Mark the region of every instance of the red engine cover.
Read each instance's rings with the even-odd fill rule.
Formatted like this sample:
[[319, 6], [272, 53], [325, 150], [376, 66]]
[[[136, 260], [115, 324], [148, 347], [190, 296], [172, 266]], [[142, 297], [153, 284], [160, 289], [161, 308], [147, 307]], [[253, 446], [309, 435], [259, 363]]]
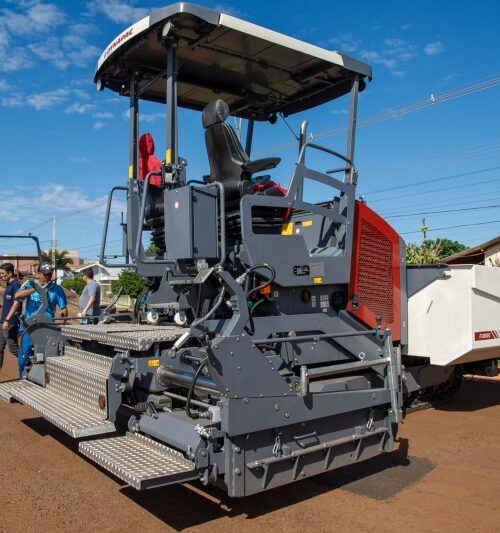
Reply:
[[396, 231], [384, 220], [366, 205], [357, 201], [355, 208], [351, 278], [349, 289], [348, 311], [372, 328], [377, 326], [376, 317], [381, 315], [383, 328], [387, 327], [391, 329], [393, 340], [400, 340], [401, 334], [401, 291], [400, 238]]

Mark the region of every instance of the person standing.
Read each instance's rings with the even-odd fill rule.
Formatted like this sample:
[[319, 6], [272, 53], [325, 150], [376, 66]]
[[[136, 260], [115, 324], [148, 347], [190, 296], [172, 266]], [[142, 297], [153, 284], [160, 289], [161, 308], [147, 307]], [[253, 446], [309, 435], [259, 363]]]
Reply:
[[93, 269], [90, 267], [82, 271], [82, 277], [86, 284], [79, 299], [79, 307], [80, 311], [79, 316], [82, 317], [82, 324], [95, 324], [100, 314], [100, 288], [98, 283], [93, 279], [94, 277]]
[[19, 322], [19, 305], [16, 305], [15, 294], [20, 287], [20, 283], [14, 273], [14, 265], [11, 263], [3, 263], [0, 267], [0, 277], [6, 284], [3, 300], [2, 311], [0, 321], [1, 321], [0, 342], [0, 370], [3, 365], [4, 351], [6, 346], [13, 355], [17, 357], [19, 349], [17, 340], [18, 336]]
[[[35, 288], [37, 284], [43, 288], [47, 294], [48, 306], [43, 315], [53, 320], [55, 317], [56, 306], [61, 310], [61, 317], [68, 317], [67, 302], [66, 297], [63, 289], [52, 280], [53, 268], [49, 263], [42, 263], [39, 267], [36, 280], [31, 279], [27, 280], [15, 294], [16, 300], [21, 303], [26, 300], [25, 310], [23, 314], [24, 320], [36, 313], [42, 304], [41, 296]], [[22, 323], [18, 334], [21, 335], [21, 348], [18, 355], [19, 376], [21, 379], [25, 367], [27, 363], [33, 355], [33, 343], [29, 335], [29, 330], [25, 331]]]

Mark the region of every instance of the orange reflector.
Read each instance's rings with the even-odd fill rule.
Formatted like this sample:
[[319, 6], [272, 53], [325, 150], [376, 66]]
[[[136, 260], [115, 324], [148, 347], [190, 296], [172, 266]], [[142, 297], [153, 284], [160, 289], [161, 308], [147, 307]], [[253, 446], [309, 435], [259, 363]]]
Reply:
[[98, 405], [100, 409], [104, 410], [106, 406], [106, 399], [104, 395], [100, 395], [98, 398]]
[[259, 291], [261, 295], [267, 295], [271, 293], [271, 284], [260, 289], [260, 291]]
[[50, 374], [47, 372], [45, 372], [44, 379], [45, 380], [45, 384], [49, 384], [50, 382]]

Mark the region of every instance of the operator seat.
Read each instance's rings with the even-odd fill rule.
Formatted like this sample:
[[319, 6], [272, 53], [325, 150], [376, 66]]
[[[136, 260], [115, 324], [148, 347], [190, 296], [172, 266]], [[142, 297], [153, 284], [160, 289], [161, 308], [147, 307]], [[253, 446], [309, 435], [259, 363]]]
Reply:
[[205, 139], [210, 168], [210, 175], [206, 181], [210, 183], [217, 181], [223, 184], [225, 192], [226, 208], [233, 209], [238, 208], [241, 197], [254, 191], [251, 181], [252, 174], [276, 167], [282, 159], [278, 158], [268, 158], [251, 161], [246, 153], [233, 129], [226, 121], [229, 115], [229, 107], [223, 100], [218, 99], [206, 105], [202, 112], [202, 123], [205, 130]]

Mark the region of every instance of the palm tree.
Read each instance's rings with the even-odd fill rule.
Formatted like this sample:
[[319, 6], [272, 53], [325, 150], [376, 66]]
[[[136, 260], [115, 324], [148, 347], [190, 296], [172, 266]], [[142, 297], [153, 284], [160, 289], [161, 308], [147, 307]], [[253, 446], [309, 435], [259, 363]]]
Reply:
[[[73, 260], [68, 256], [68, 252], [64, 250], [55, 250], [55, 264], [56, 270], [70, 271], [69, 265], [73, 265]], [[52, 264], [52, 257], [50, 249], [49, 251], [42, 253], [42, 261]]]

